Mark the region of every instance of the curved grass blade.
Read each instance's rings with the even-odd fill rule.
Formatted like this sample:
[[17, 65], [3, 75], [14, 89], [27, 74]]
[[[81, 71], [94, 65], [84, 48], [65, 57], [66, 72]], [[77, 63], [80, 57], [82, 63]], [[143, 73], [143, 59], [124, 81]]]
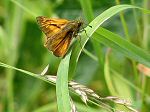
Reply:
[[[94, 50], [96, 54], [96, 56], [92, 56], [91, 53], [87, 52], [84, 52], [86, 50], [82, 49], [84, 50], [82, 51], [91, 58], [96, 59], [97, 62], [98, 60], [99, 66], [98, 67], [103, 69], [99, 70], [102, 72], [100, 73], [103, 73], [104, 59], [104, 54], [102, 52], [102, 47], [98, 42], [93, 39], [92, 38], [91, 42]], [[80, 2], [82, 9], [83, 13], [85, 17], [89, 24], [94, 18], [94, 14], [92, 6], [92, 0], [80, 0]], [[98, 58], [93, 58], [93, 57], [97, 57]], [[92, 37], [94, 36], [93, 34]]]
[[58, 111], [61, 112], [70, 112], [71, 110], [70, 99], [68, 87], [68, 76], [69, 64], [71, 53], [70, 51], [61, 61], [59, 66], [57, 74], [56, 89], [57, 101]]
[[140, 48], [133, 44], [122, 38], [118, 35], [111, 32], [103, 28], [99, 28], [96, 32], [100, 35], [99, 38], [92, 38], [95, 39], [100, 42], [101, 42], [106, 45], [109, 46], [122, 53], [126, 56], [139, 62], [146, 65], [146, 66], [150, 67], [150, 54], [149, 54]]
[[[94, 19], [90, 24], [91, 27], [92, 25], [92, 28], [86, 27], [85, 29], [87, 33], [87, 35], [86, 35], [84, 31], [81, 35], [81, 38], [82, 36], [80, 44], [81, 44], [83, 48], [89, 39], [87, 36], [88, 34], [89, 37], [93, 35], [94, 32], [98, 29], [100, 25], [111, 17], [120, 12], [121, 11], [126, 10], [124, 9], [136, 8], [141, 10], [145, 13], [149, 13], [150, 15], [150, 11], [145, 9], [142, 9], [142, 8], [131, 5], [118, 5], [114, 6], [108, 9]], [[79, 44], [80, 43], [76, 43], [76, 45], [74, 47], [71, 58], [70, 64], [71, 64], [69, 73], [74, 74], [75, 72], [76, 66], [80, 55], [82, 50]], [[140, 57], [143, 58], [145, 57]], [[143, 55], [145, 55], [144, 53]]]
[[0, 62], [0, 66], [6, 68], [15, 70], [21, 72], [25, 74], [27, 74], [31, 76], [42, 80], [51, 84], [54, 84], [43, 77], [39, 74], [36, 74], [25, 70], [14, 67], [4, 63]]
[[118, 94], [115, 87], [114, 86], [111, 75], [110, 76], [111, 72], [110, 74], [109, 60], [109, 56], [111, 52], [111, 49], [109, 48], [106, 53], [105, 57], [104, 70], [104, 75], [105, 79], [108, 89], [111, 94], [111, 95], [118, 96]]

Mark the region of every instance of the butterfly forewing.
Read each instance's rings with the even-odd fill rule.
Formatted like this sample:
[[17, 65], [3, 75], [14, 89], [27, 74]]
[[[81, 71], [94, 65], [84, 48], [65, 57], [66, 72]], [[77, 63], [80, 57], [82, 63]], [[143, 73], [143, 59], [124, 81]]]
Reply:
[[44, 46], [50, 50], [51, 51], [52, 51], [55, 56], [59, 57], [63, 57], [66, 53], [71, 41], [74, 36], [76, 36], [79, 30], [81, 25], [82, 25], [82, 22], [74, 21], [69, 21], [65, 19], [50, 19], [46, 17], [40, 16], [41, 17], [37, 17], [37, 21], [40, 27], [47, 37], [47, 38], [46, 42]]
[[52, 37], [54, 35], [60, 31], [61, 31], [61, 29], [70, 21], [63, 19], [50, 19], [46, 17], [40, 16], [38, 18], [37, 16], [37, 21], [42, 30], [46, 35], [48, 38]]

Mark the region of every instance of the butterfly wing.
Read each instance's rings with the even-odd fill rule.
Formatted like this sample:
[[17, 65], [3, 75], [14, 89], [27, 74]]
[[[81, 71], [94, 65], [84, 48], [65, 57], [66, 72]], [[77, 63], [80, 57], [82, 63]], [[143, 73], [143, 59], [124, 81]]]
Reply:
[[65, 36], [62, 41], [58, 44], [56, 42], [56, 47], [53, 42], [53, 44], [52, 44], [54, 48], [55, 49], [52, 49], [54, 55], [58, 57], [63, 57], [66, 53], [71, 42], [72, 38], [72, 33], [70, 33], [72, 32], [68, 33], [65, 35], [63, 36]]
[[66, 53], [71, 41], [73, 32], [69, 31], [72, 29], [72, 25], [68, 25], [68, 24], [70, 21], [63, 19], [50, 19], [45, 17], [39, 16], [41, 17], [37, 17], [37, 21], [42, 30], [45, 34], [47, 36], [47, 40], [44, 46], [50, 50], [51, 51], [52, 51], [55, 56], [60, 57], [64, 56], [65, 54]]
[[69, 21], [65, 19], [50, 19], [46, 17], [40, 16], [35, 19], [37, 19], [37, 23], [38, 23], [40, 27], [47, 37], [47, 39], [51, 38], [52, 37], [56, 34], [62, 30]]
[[75, 25], [71, 23], [68, 23], [63, 29], [52, 37], [48, 39], [46, 43], [45, 42], [45, 47], [49, 49], [51, 51], [52, 51], [55, 56], [59, 57], [63, 57], [66, 53], [70, 44], [71, 41], [74, 35], [75, 31], [77, 28], [73, 26]]

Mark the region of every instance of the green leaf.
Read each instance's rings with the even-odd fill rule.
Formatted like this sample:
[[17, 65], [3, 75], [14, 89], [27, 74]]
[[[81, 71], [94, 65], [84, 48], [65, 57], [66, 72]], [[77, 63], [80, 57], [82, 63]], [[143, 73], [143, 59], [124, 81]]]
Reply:
[[126, 56], [139, 62], [140, 63], [141, 63], [149, 67], [150, 67], [150, 55], [146, 52], [140, 48], [133, 44], [122, 38], [118, 35], [111, 32], [103, 28], [99, 28], [96, 32], [100, 35], [99, 38], [92, 38], [95, 39], [100, 42], [108, 46], [113, 48], [118, 51], [122, 53]]
[[[97, 41], [93, 40], [91, 40], [92, 45], [96, 54], [95, 58], [97, 55], [97, 59], [92, 57], [95, 57], [93, 56], [89, 53], [85, 52], [85, 51], [83, 48], [84, 53], [90, 57], [97, 60], [99, 64], [100, 69], [101, 68], [103, 68], [104, 64], [103, 66], [103, 59], [104, 57], [102, 51], [102, 47]], [[90, 0], [80, 0], [81, 8], [82, 6], [83, 13], [85, 16], [85, 18], [89, 21], [87, 22], [91, 22], [93, 20], [94, 16], [92, 6], [92, 1]], [[96, 35], [92, 35], [92, 37], [94, 36]], [[70, 77], [71, 77], [71, 76], [69, 73]], [[101, 71], [102, 70], [104, 69], [101, 69]]]
[[109, 56], [111, 52], [111, 51], [112, 50], [108, 49], [106, 54], [105, 57], [104, 71], [104, 75], [105, 79], [108, 89], [111, 94], [112, 95], [117, 96], [118, 95], [113, 83], [110, 71], [109, 62]]
[[133, 98], [131, 93], [130, 86], [128, 84], [124, 83], [125, 82], [119, 79], [121, 78], [116, 77], [115, 73], [116, 74], [122, 76], [121, 74], [118, 74], [114, 72], [111, 72], [111, 69], [109, 65], [109, 59], [110, 59], [109, 57], [111, 53], [111, 49], [108, 49], [106, 54], [105, 57], [104, 72], [105, 80], [108, 88], [111, 94], [111, 95], [115, 96], [119, 96], [120, 97], [129, 99], [129, 98], [133, 100], [132, 98]]
[[[86, 36], [85, 32], [82, 32], [81, 37], [81, 42], [80, 42], [83, 48], [87, 42], [89, 38], [87, 36], [88, 34], [89, 37], [93, 35], [94, 32], [98, 29], [100, 25], [111, 17], [123, 10], [131, 8], [136, 8], [141, 10], [146, 13], [149, 13], [150, 15], [150, 11], [148, 10], [142, 9], [142, 8], [130, 5], [118, 5], [114, 6], [108, 9], [94, 19], [90, 24], [91, 27], [92, 25], [92, 28], [88, 27], [85, 28], [87, 35]], [[75, 45], [72, 53], [71, 60], [70, 64], [71, 64], [69, 72], [70, 74], [74, 75], [77, 63], [82, 50], [79, 43], [75, 43], [77, 44]], [[147, 58], [146, 60], [148, 61]], [[143, 55], [145, 55], [144, 53]], [[132, 56], [133, 58], [133, 55]], [[139, 61], [139, 58], [138, 59]]]
[[25, 70], [14, 67], [4, 63], [0, 62], [0, 67], [2, 67], [14, 70], [18, 71], [31, 76], [42, 80], [51, 84], [54, 84], [43, 77], [39, 74], [36, 74]]
[[92, 7], [91, 3], [92, 5], [91, 0], [81, 0], [78, 2], [80, 2], [83, 12], [85, 16], [89, 23], [90, 22], [93, 20], [94, 16], [92, 8]]
[[68, 76], [69, 64], [71, 53], [70, 51], [69, 54], [68, 54], [61, 60], [58, 70], [57, 74], [56, 89], [57, 101], [58, 107], [58, 111], [61, 112], [70, 112], [71, 108], [70, 103], [70, 99], [68, 87]]

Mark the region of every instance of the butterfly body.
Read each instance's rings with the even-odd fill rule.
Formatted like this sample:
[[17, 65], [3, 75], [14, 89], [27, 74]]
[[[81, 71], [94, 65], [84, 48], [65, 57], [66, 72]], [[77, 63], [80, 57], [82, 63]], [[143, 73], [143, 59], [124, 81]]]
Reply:
[[51, 19], [46, 17], [40, 16], [38, 18], [37, 16], [37, 21], [40, 27], [47, 37], [47, 39], [44, 46], [50, 50], [51, 51], [52, 51], [55, 56], [59, 57], [63, 57], [66, 53], [70, 44], [72, 39], [77, 36], [81, 26], [82, 26], [83, 22], [81, 21], [76, 21], [78, 20], [71, 21], [64, 19]]

